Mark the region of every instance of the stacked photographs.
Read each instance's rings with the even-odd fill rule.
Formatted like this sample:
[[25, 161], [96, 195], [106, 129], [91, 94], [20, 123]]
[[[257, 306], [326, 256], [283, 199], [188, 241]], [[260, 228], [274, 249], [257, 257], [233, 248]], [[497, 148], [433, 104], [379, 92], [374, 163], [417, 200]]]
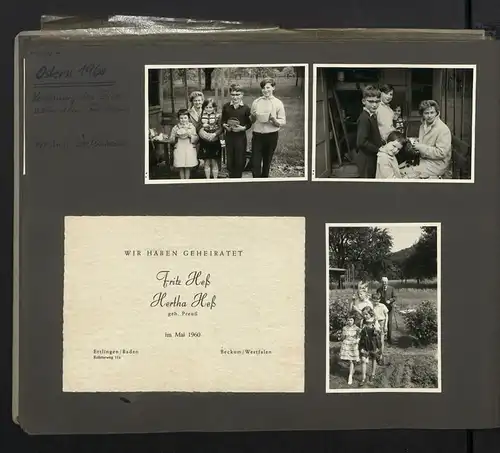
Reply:
[[[311, 71], [308, 64], [274, 65], [146, 66], [145, 145], [145, 184], [156, 184], [289, 181], [335, 182], [474, 183], [474, 154], [476, 65], [352, 65], [314, 64]], [[441, 392], [441, 223], [377, 223], [347, 224], [325, 222], [326, 277], [326, 392]], [[309, 134], [309, 108], [313, 126]], [[342, 191], [343, 185], [334, 185], [335, 190]], [[309, 107], [309, 88], [313, 102]]]

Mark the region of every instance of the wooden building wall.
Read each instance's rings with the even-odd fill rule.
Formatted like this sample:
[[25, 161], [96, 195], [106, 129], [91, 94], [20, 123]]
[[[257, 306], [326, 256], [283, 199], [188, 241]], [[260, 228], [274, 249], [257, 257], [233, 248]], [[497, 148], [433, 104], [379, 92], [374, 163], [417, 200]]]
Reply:
[[328, 113], [328, 106], [327, 85], [324, 71], [319, 70], [317, 75], [316, 110], [316, 130], [314, 147], [315, 145], [315, 178], [328, 177], [331, 172], [332, 161], [330, 141], [331, 141], [331, 136]]
[[473, 102], [473, 72], [469, 69], [444, 69], [440, 71], [440, 77], [438, 81], [440, 88], [440, 97], [438, 100], [441, 106], [441, 114], [442, 118], [448, 125], [455, 136], [471, 145], [472, 143], [472, 126]]
[[163, 105], [163, 90], [164, 70], [158, 70], [160, 69], [152, 70], [148, 70], [148, 105], [149, 109], [148, 113], [149, 121], [149, 128], [153, 128], [158, 131], [162, 130], [161, 124]]

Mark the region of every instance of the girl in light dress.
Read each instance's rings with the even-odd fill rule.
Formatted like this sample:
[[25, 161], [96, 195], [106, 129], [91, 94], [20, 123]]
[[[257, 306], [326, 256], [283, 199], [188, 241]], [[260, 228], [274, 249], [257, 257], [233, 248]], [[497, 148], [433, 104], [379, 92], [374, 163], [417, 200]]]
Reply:
[[169, 141], [174, 144], [174, 167], [179, 169], [179, 174], [181, 179], [190, 179], [191, 168], [196, 167], [198, 164], [196, 145], [198, 141], [198, 137], [195, 126], [190, 121], [189, 113], [187, 109], [182, 109], [177, 112], [178, 124], [173, 127], [171, 132]]
[[355, 315], [353, 312], [347, 319], [347, 323], [342, 330], [342, 340], [340, 352], [340, 359], [349, 362], [349, 370], [348, 385], [352, 385], [355, 363], [359, 362], [360, 357], [358, 344], [359, 342], [360, 328], [355, 325]]
[[[198, 128], [202, 112], [202, 106], [205, 99], [203, 92], [199, 91], [194, 91], [189, 94], [189, 101], [190, 107], [188, 108], [189, 120], [195, 128]], [[192, 169], [195, 173], [200, 163], [199, 158], [195, 168]], [[197, 153], [197, 157], [199, 154], [199, 148], [200, 144], [199, 141], [196, 145]]]

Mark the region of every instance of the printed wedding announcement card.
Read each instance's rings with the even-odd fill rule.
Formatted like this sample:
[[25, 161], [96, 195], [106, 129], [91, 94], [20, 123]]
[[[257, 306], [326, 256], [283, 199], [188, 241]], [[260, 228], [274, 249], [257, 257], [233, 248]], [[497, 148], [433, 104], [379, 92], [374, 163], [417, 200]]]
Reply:
[[64, 325], [63, 330], [63, 392], [304, 392], [305, 219], [300, 217], [89, 217], [65, 217]]

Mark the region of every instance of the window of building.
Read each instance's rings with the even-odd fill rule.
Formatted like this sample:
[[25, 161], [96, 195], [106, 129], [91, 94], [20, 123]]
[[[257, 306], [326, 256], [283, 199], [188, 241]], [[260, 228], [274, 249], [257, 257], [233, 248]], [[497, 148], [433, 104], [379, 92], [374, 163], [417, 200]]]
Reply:
[[433, 98], [433, 70], [428, 68], [418, 68], [414, 69], [411, 69], [411, 111], [418, 111], [419, 104], [424, 100], [428, 100]]
[[160, 106], [160, 70], [156, 69], [150, 69], [148, 72], [148, 89], [149, 103], [149, 107], [156, 107]]

